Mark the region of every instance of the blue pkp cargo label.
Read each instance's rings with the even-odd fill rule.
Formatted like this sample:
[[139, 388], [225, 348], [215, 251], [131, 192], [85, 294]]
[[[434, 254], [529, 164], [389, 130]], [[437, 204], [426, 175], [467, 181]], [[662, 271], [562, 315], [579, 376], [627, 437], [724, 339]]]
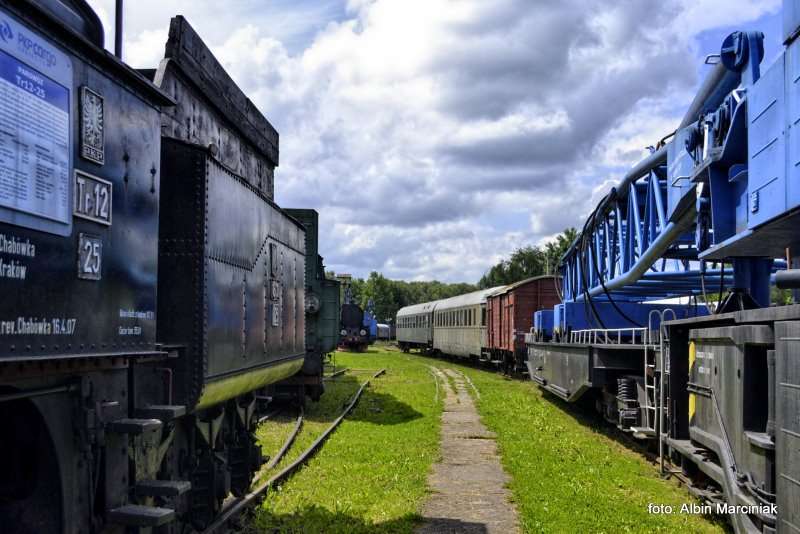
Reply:
[[71, 165], [72, 161], [71, 134], [72, 65], [68, 57], [45, 39], [0, 11], [0, 221], [65, 235], [71, 230], [72, 203]]

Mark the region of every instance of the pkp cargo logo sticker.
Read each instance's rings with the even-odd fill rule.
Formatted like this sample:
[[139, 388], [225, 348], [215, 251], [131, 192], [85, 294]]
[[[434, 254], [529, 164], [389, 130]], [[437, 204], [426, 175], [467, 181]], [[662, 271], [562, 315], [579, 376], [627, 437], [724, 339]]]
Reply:
[[12, 30], [10, 26], [6, 20], [2, 20], [0, 23], [0, 40], [7, 42], [12, 41], [14, 36]]

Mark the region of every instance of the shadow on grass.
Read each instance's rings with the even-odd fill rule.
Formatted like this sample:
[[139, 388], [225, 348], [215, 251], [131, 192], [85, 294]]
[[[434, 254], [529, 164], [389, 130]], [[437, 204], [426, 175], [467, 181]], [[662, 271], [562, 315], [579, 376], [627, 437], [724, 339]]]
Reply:
[[[380, 392], [370, 387], [366, 388], [354, 410], [347, 416], [347, 420], [354, 421], [362, 421], [382, 425], [393, 425], [405, 423], [424, 416], [409, 405], [399, 400], [391, 394]], [[351, 376], [346, 374], [337, 377], [333, 380], [326, 382], [326, 390], [323, 396], [323, 400], [317, 405], [309, 405], [306, 414], [306, 421], [331, 421], [337, 417], [352, 398], [365, 379], [361, 377]]]
[[275, 514], [270, 508], [266, 507], [258, 510], [254, 522], [243, 532], [248, 534], [263, 533], [299, 534], [316, 533], [368, 534], [381, 533], [410, 533], [415, 531], [426, 534], [439, 533], [452, 533], [485, 534], [488, 530], [485, 524], [462, 521], [444, 518], [427, 518], [423, 524], [423, 519], [417, 514], [408, 514], [393, 520], [377, 523], [367, 522], [362, 518], [344, 511], [334, 511], [315, 505], [307, 505], [293, 513], [283, 514]]

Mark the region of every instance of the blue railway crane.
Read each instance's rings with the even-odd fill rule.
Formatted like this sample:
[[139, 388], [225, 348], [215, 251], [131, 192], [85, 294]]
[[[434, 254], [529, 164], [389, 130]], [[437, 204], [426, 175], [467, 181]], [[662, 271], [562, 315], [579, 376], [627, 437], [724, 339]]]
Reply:
[[[716, 63], [674, 132], [665, 137], [602, 198], [561, 260], [562, 299], [553, 309], [536, 311], [532, 332], [526, 336], [529, 376], [543, 388], [567, 402], [592, 401], [606, 420], [638, 438], [656, 441], [663, 471], [684, 477], [688, 488], [728, 517], [737, 533], [800, 532], [800, 371], [800, 304], [776, 306], [770, 302], [771, 287], [800, 289], [800, 138], [800, 0], [783, 0], [783, 51], [772, 65], [763, 67], [763, 34], [750, 31], [735, 31], [723, 41]], [[721, 295], [712, 310], [707, 297], [710, 293]]]
[[763, 52], [763, 35], [756, 32], [734, 32], [724, 42], [720, 59], [675, 132], [652, 149], [652, 153], [627, 173], [618, 185], [609, 191], [588, 218], [580, 234], [562, 258], [563, 302], [576, 304], [588, 300], [612, 306], [577, 306], [589, 312], [582, 324], [626, 323], [641, 326], [644, 317], [636, 304], [647, 301], [720, 292], [719, 287], [732, 291], [718, 311], [768, 306], [770, 275], [775, 268], [784, 266], [785, 249], [798, 239], [787, 234], [797, 216], [786, 212], [800, 201], [800, 187], [786, 182], [786, 175], [795, 170], [778, 151], [786, 150], [789, 117], [775, 105], [783, 99], [784, 61], [777, 62], [762, 79], [760, 65]]

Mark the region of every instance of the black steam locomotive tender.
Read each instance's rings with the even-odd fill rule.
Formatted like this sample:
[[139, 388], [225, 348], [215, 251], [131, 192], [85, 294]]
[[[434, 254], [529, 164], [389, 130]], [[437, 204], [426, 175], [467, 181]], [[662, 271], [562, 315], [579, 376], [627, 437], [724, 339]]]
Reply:
[[[278, 133], [239, 89], [182, 16], [172, 20], [164, 59], [156, 69], [137, 72], [104, 50], [102, 24], [84, 0], [19, 0], [0, 2], [0, 374], [0, 529], [4, 532], [122, 532], [133, 529], [178, 532], [203, 529], [218, 514], [225, 496], [245, 494], [262, 457], [253, 435], [257, 402], [263, 387], [295, 375], [312, 355], [306, 351], [306, 227], [273, 203], [273, 171], [278, 162]], [[313, 266], [322, 265], [314, 247]]]

